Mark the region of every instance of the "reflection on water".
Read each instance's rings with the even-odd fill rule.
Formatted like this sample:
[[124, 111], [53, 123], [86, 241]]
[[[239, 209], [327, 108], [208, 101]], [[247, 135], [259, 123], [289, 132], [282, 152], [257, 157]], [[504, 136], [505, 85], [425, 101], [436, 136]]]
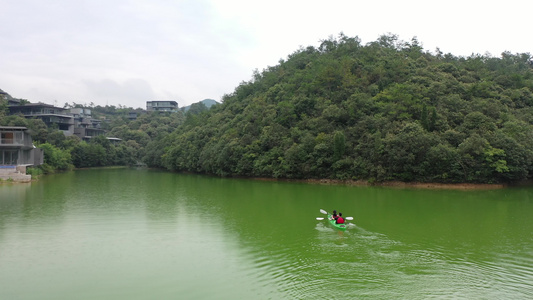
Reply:
[[[433, 297], [479, 299], [507, 298], [520, 299], [533, 297], [533, 219], [532, 189], [525, 188], [485, 191], [438, 191], [313, 185], [293, 183], [227, 179], [130, 169], [104, 169], [79, 171], [49, 176], [29, 185], [0, 185], [0, 299], [165, 299], [170, 298], [195, 299], [318, 299], [391, 298], [422, 299]], [[315, 220], [320, 208], [339, 209], [354, 217], [344, 232], [336, 230], [324, 221]]]

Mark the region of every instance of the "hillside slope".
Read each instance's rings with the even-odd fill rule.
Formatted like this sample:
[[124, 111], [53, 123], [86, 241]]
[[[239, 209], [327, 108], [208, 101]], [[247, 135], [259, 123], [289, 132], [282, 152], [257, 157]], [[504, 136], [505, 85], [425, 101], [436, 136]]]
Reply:
[[472, 182], [514, 182], [532, 177], [533, 165], [533, 75], [530, 54], [503, 53], [500, 58], [477, 55], [461, 57], [440, 53], [434, 54], [424, 51], [415, 38], [410, 42], [398, 41], [395, 35], [384, 36], [363, 46], [357, 37], [341, 36], [324, 40], [319, 47], [301, 48], [276, 65], [255, 73], [252, 79], [239, 85], [233, 93], [224, 97], [223, 104], [199, 115], [190, 115], [182, 126], [152, 147], [166, 149], [159, 166], [172, 170], [197, 172], [227, 176], [241, 176], [287, 178], [363, 179], [373, 181]]

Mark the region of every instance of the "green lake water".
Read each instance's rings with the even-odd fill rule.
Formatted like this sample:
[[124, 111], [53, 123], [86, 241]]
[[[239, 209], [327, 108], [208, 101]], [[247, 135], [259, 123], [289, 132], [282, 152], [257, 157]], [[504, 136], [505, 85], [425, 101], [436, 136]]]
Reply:
[[[149, 170], [123, 168], [83, 170], [48, 176], [29, 184], [0, 184], [0, 299], [345, 299], [533, 299], [533, 187], [467, 191], [361, 187], [217, 178]], [[336, 231], [324, 221], [316, 221], [320, 209], [341, 211], [345, 216], [354, 216], [345, 232]]]

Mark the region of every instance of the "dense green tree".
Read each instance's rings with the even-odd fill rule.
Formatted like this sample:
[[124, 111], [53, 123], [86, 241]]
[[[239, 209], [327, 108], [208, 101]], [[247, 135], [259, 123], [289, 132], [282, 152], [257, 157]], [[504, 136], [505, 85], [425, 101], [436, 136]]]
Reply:
[[63, 150], [53, 145], [48, 143], [38, 145], [38, 148], [43, 149], [44, 155], [44, 164], [42, 168], [46, 173], [50, 173], [56, 170], [67, 170], [73, 168], [71, 155], [68, 150]]
[[345, 153], [346, 143], [344, 134], [340, 131], [336, 131], [334, 135], [334, 148], [333, 161], [337, 161], [343, 157]]
[[186, 121], [163, 139], [155, 139], [144, 157], [155, 165], [161, 165], [172, 170], [189, 171], [229, 176], [262, 176], [282, 178], [318, 178], [458, 182], [512, 182], [530, 177], [533, 169], [531, 155], [533, 125], [533, 79], [530, 55], [505, 53], [499, 58], [477, 55], [462, 57], [439, 53], [435, 55], [424, 51], [416, 39], [406, 42], [399, 40], [396, 35], [386, 35], [364, 46], [357, 37], [351, 38], [342, 34], [322, 41], [319, 47], [301, 48], [276, 65], [254, 73], [252, 80], [242, 82], [233, 93], [224, 96], [223, 103], [214, 109], [187, 117]]
[[105, 148], [101, 145], [97, 143], [87, 143], [82, 141], [72, 149], [71, 153], [72, 157], [72, 161], [76, 168], [96, 167], [103, 166], [107, 165], [107, 154]]
[[27, 122], [27, 126], [26, 126], [30, 131], [32, 135], [33, 140], [37, 142], [42, 143], [46, 142], [49, 132], [50, 132], [48, 127], [44, 122], [43, 120], [39, 119], [28, 119]]
[[50, 130], [48, 134], [47, 133], [47, 138], [46, 142], [60, 148], [65, 148], [66, 143], [65, 143], [67, 138], [66, 137], [64, 133], [58, 130]]
[[4, 95], [0, 94], [0, 124], [3, 124], [5, 116], [6, 116], [8, 112], [7, 101]]

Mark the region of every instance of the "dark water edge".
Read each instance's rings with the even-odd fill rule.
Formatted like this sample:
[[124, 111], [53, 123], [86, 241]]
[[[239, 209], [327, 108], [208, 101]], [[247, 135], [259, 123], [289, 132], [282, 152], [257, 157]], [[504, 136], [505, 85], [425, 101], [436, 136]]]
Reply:
[[[395, 181], [373, 182], [369, 180], [355, 180], [325, 179], [298, 179], [278, 178], [256, 177], [229, 176], [223, 177], [207, 174], [188, 172], [175, 172], [164, 169], [156, 168], [151, 168], [143, 166], [108, 166], [104, 167], [77, 168], [72, 171], [79, 170], [119, 169], [123, 168], [152, 170], [177, 174], [192, 175], [197, 175], [216, 178], [241, 179], [277, 182], [286, 182], [305, 183], [325, 185], [367, 186], [399, 188], [432, 189], [467, 190], [486, 190], [519, 187], [529, 187], [533, 186], [533, 179], [529, 179], [514, 183], [496, 183], [492, 184], [486, 183], [451, 183], [429, 182], [407, 182]], [[7, 184], [30, 183], [28, 182], [8, 181], [4, 179], [0, 184]], [[53, 174], [44, 174], [36, 178], [32, 178], [31, 182], [36, 181], [45, 176]], [[55, 173], [56, 174], [70, 171], [60, 171]]]

